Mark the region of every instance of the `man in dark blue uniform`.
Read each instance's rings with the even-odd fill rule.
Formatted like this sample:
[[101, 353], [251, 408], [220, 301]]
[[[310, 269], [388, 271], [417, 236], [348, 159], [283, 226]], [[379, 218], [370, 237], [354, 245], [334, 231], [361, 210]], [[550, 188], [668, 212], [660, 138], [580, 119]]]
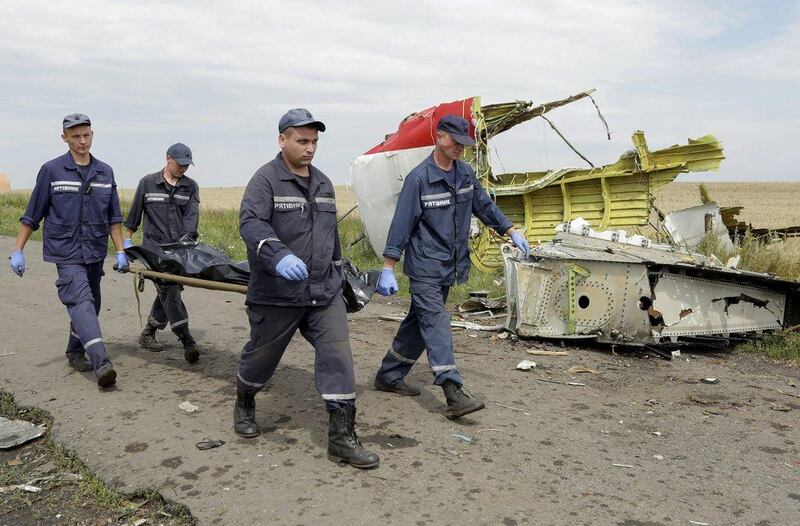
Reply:
[[[125, 224], [127, 235], [124, 241], [125, 249], [133, 246], [131, 238], [142, 222], [144, 244], [162, 244], [182, 242], [193, 242], [197, 237], [199, 214], [199, 189], [197, 183], [185, 174], [192, 162], [192, 151], [181, 142], [168, 147], [166, 154], [166, 166], [158, 172], [143, 177], [139, 183]], [[166, 328], [168, 321], [173, 332], [183, 344], [185, 360], [194, 364], [199, 358], [199, 350], [189, 330], [187, 311], [181, 297], [182, 286], [176, 283], [159, 281], [155, 283], [157, 293], [146, 326], [137, 340], [142, 347], [153, 352], [162, 351], [164, 347], [155, 338], [156, 331]]]
[[12, 270], [20, 276], [24, 274], [25, 262], [23, 251], [26, 242], [44, 219], [43, 259], [56, 264], [58, 275], [56, 283], [59, 298], [67, 309], [71, 322], [66, 353], [69, 365], [79, 372], [95, 371], [98, 385], [105, 388], [115, 384], [116, 373], [106, 352], [98, 319], [101, 304], [100, 283], [103, 272], [103, 261], [108, 251], [108, 237], [110, 232], [116, 251], [116, 270], [124, 272], [129, 266], [124, 252], [120, 225], [122, 218], [113, 170], [107, 165], [90, 154], [93, 135], [89, 118], [82, 114], [72, 114], [64, 117], [62, 140], [70, 147], [67, 153], [44, 164], [40, 170], [25, 213], [20, 219], [21, 223], [14, 250], [10, 257]]
[[251, 439], [260, 433], [255, 417], [255, 395], [271, 378], [289, 342], [298, 329], [315, 350], [315, 383], [329, 413], [328, 459], [361, 468], [372, 468], [379, 464], [378, 455], [363, 448], [355, 431], [355, 382], [344, 298], [342, 294], [341, 254], [338, 232], [334, 186], [328, 178], [311, 164], [316, 150], [319, 132], [325, 131], [325, 124], [314, 119], [308, 109], [292, 109], [280, 119], [278, 128], [281, 153], [257, 171], [248, 184], [240, 207], [240, 233], [246, 244], [251, 275], [246, 300], [250, 329], [250, 339], [243, 349], [237, 377], [237, 397], [234, 414], [234, 430], [240, 436]]
[[445, 115], [437, 124], [435, 149], [431, 155], [410, 172], [404, 181], [390, 228], [384, 253], [384, 265], [376, 291], [387, 296], [397, 292], [398, 287], [393, 268], [405, 251], [403, 271], [409, 278], [412, 301], [411, 306], [378, 370], [374, 384], [377, 390], [408, 396], [420, 395], [420, 389], [405, 383], [404, 378], [426, 348], [435, 383], [442, 387], [447, 401], [446, 417], [452, 419], [483, 409], [485, 405], [473, 397], [462, 387], [463, 381], [455, 363], [449, 314], [445, 306], [450, 286], [467, 281], [470, 267], [468, 244], [470, 221], [472, 214], [501, 235], [509, 235], [516, 246], [529, 255], [528, 242], [514, 227], [483, 189], [470, 165], [459, 160], [464, 147], [476, 144], [469, 134], [469, 123], [459, 116]]

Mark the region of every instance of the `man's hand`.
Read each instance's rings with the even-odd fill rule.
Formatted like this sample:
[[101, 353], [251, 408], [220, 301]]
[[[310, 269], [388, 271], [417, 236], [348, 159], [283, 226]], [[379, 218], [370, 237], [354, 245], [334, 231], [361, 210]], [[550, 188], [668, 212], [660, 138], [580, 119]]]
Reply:
[[376, 287], [376, 292], [384, 296], [389, 296], [398, 292], [398, 284], [394, 274], [394, 270], [391, 268], [383, 268]]
[[124, 251], [116, 252], [116, 264], [113, 269], [118, 272], [122, 273], [126, 272], [129, 268], [129, 263], [126, 256]]
[[131, 238], [125, 238], [123, 241], [123, 248], [126, 249], [130, 248], [134, 246]]
[[22, 277], [25, 269], [25, 258], [22, 250], [15, 250], [11, 252], [10, 259], [10, 264], [12, 269], [18, 276]]
[[511, 233], [511, 239], [515, 246], [523, 252], [525, 259], [530, 255], [530, 248], [529, 244], [527, 240], [520, 232], [515, 231]]
[[299, 258], [292, 254], [288, 254], [281, 259], [276, 266], [277, 273], [286, 280], [297, 281], [305, 280], [308, 276], [308, 271], [304, 262]]

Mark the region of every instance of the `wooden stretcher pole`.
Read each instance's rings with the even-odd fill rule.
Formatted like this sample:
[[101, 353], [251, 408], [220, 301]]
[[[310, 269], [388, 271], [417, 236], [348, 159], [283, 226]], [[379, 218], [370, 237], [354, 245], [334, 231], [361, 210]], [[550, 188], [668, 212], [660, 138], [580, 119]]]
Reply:
[[154, 271], [137, 266], [131, 266], [128, 271], [129, 273], [136, 274], [142, 277], [152, 279], [156, 279], [178, 283], [186, 286], [231, 292], [235, 292], [243, 294], [247, 294], [247, 286], [235, 284], [182, 276]]

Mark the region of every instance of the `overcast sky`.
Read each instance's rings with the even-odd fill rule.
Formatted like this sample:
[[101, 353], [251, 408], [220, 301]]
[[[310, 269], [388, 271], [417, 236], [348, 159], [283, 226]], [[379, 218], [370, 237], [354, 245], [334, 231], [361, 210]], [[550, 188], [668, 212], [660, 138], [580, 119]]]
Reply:
[[[394, 130], [405, 115], [435, 104], [480, 94], [484, 104], [522, 99], [545, 102], [591, 88], [612, 130], [609, 142], [589, 100], [551, 112], [550, 118], [595, 164], [612, 162], [631, 146], [630, 133], [642, 128], [652, 150], [711, 133], [723, 142], [726, 158], [719, 172], [702, 177], [711, 180], [800, 180], [800, 8], [797, 2], [680, 1], [660, 2], [585, 1], [403, 2], [131, 1], [67, 1], [25, 2], [5, 0], [0, 5], [0, 114], [7, 139], [0, 142], [0, 173], [9, 174], [12, 188], [32, 188], [40, 164], [67, 151], [59, 136], [62, 116], [77, 111], [90, 115], [96, 135], [92, 153], [113, 166], [120, 187], [133, 187], [141, 176], [162, 168], [166, 146], [181, 140], [193, 149], [196, 165], [189, 173], [203, 186], [243, 186], [257, 168], [276, 155], [277, 120], [289, 108], [303, 106], [328, 125], [314, 163], [338, 183], [346, 182], [350, 162]], [[583, 164], [539, 119], [508, 131], [496, 141], [496, 170], [542, 170]]]

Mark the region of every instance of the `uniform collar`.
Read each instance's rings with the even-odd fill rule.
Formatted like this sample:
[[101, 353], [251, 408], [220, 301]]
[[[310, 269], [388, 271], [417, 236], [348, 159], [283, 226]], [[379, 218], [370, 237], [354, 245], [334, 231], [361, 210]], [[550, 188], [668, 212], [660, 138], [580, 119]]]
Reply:
[[[425, 161], [427, 164], [427, 174], [429, 183], [434, 183], [445, 179], [445, 171], [438, 167], [435, 161], [432, 152]], [[459, 166], [459, 161], [455, 160], [453, 165], [455, 170], [455, 186], [459, 188], [461, 181], [459, 175], [463, 173]]]
[[[63, 164], [64, 168], [71, 170], [78, 170], [78, 166], [74, 159], [69, 151], [62, 156]], [[103, 172], [102, 166], [97, 161], [90, 153], [90, 164], [92, 173], [97, 172]]]
[[[169, 184], [165, 181], [164, 173], [164, 169], [162, 169], [158, 172], [159, 178], [158, 176], [157, 184], [162, 184], [166, 186]], [[187, 176], [183, 176], [177, 180], [177, 182], [174, 186], [175, 188], [183, 186], [188, 186], [189, 182], [185, 180]]]
[[[281, 153], [278, 153], [275, 159], [278, 167], [278, 178], [283, 181], [295, 181], [296, 177], [299, 177], [290, 170], [286, 164]], [[315, 173], [319, 171], [313, 166], [309, 166], [309, 191], [313, 196], [316, 192], [316, 188], [321, 184], [321, 178]]]

